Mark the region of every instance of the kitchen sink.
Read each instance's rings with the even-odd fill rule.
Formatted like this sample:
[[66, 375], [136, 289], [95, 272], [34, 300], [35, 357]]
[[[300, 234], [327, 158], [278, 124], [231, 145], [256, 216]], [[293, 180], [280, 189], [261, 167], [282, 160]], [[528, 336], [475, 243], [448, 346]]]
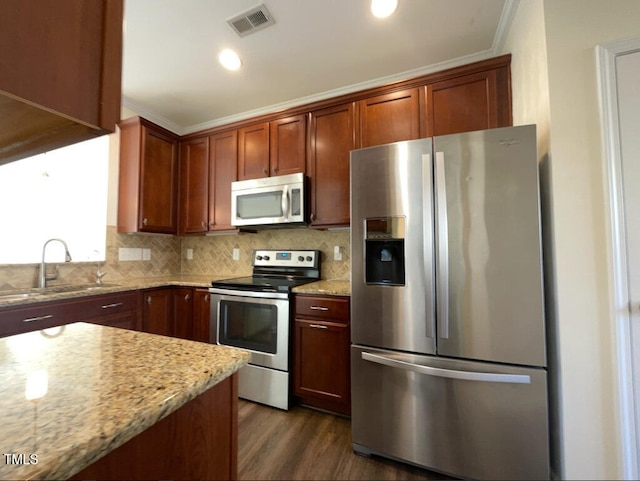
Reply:
[[8, 301], [22, 299], [35, 298], [45, 296], [49, 294], [66, 293], [93, 291], [99, 291], [103, 289], [117, 286], [117, 284], [105, 284], [93, 284], [71, 285], [64, 285], [30, 289], [20, 292], [12, 292], [0, 293], [0, 301]]
[[71, 292], [88, 291], [99, 290], [103, 289], [117, 286], [117, 284], [112, 284], [104, 283], [102, 284], [95, 284], [73, 285], [64, 285], [47, 287], [39, 290], [39, 293], [45, 294], [50, 293], [60, 293]]
[[20, 299], [24, 299], [33, 297], [37, 297], [43, 295], [43, 293], [39, 292], [26, 292], [22, 293], [14, 293], [0, 294], [0, 301], [9, 300]]

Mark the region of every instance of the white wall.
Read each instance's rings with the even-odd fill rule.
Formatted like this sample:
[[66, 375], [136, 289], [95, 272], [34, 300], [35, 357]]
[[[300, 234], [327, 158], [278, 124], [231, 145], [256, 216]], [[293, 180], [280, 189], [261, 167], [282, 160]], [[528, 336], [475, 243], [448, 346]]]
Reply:
[[[640, 35], [640, 3], [636, 0], [618, 0], [611, 2], [597, 0], [521, 0], [505, 49], [513, 47], [514, 123], [528, 123], [533, 119], [545, 121], [545, 97], [549, 99], [548, 176], [545, 180], [550, 227], [547, 266], [550, 270], [552, 332], [556, 333], [554, 349], [559, 369], [559, 406], [560, 476], [567, 479], [621, 479], [622, 466], [613, 351], [613, 320], [610, 315], [611, 270], [607, 231], [609, 206], [605, 180], [598, 106], [596, 61], [594, 49], [597, 45]], [[545, 67], [541, 49], [542, 40], [546, 43], [548, 91], [540, 80]], [[544, 21], [540, 20], [541, 7]]]

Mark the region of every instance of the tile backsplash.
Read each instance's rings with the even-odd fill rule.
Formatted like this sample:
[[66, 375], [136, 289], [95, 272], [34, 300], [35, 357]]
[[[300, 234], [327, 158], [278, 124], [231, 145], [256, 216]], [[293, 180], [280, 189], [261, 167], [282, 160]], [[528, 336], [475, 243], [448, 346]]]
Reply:
[[[350, 239], [348, 230], [323, 231], [305, 228], [265, 230], [255, 233], [184, 237], [160, 235], [137, 235], [117, 234], [115, 226], [107, 226], [107, 249], [106, 262], [100, 264], [100, 269], [107, 274], [102, 278], [105, 283], [131, 278], [183, 275], [209, 275], [217, 277], [233, 277], [251, 274], [251, 259], [253, 249], [316, 249], [321, 251], [321, 279], [333, 279], [348, 280], [350, 268]], [[0, 265], [0, 290], [37, 286], [38, 264], [21, 265]], [[49, 285], [64, 284], [79, 284], [95, 282], [98, 264], [88, 263], [58, 263], [58, 279], [50, 281]], [[149, 260], [119, 260], [120, 248], [130, 249], [122, 252], [145, 252]], [[334, 247], [339, 246], [342, 260], [334, 260]], [[233, 260], [233, 249], [239, 250], [239, 260]], [[190, 249], [192, 259], [186, 258]]]

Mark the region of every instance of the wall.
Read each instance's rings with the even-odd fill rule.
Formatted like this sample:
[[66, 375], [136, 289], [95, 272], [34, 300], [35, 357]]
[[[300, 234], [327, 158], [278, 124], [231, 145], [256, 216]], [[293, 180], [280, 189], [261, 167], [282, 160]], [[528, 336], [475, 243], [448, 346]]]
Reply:
[[[559, 475], [567, 479], [621, 479], [623, 474], [620, 441], [616, 376], [613, 352], [613, 320], [610, 315], [612, 282], [608, 236], [608, 195], [606, 189], [597, 96], [597, 75], [594, 49], [597, 45], [640, 35], [640, 2], [629, 0], [606, 2], [595, 0], [521, 0], [511, 32], [511, 46], [523, 49], [523, 55], [539, 56], [538, 61], [514, 60], [523, 73], [514, 78], [514, 119], [521, 120], [536, 118], [545, 120], [544, 106], [535, 108], [536, 103], [545, 104], [547, 95], [550, 108], [548, 118], [548, 156], [543, 162], [546, 219], [548, 242], [544, 259], [549, 270], [550, 316], [555, 337], [553, 348], [556, 358], [559, 416], [556, 436], [559, 443]], [[547, 51], [548, 91], [543, 84], [535, 85], [545, 64], [540, 49]], [[540, 8], [545, 21], [540, 25]], [[543, 149], [547, 141], [539, 139]], [[546, 49], [540, 46], [544, 39]]]
[[552, 192], [550, 166], [550, 104], [543, 0], [526, 0], [519, 3], [501, 53], [512, 53], [511, 69], [512, 85], [512, 112], [514, 125], [536, 124], [541, 196], [541, 219], [543, 238], [543, 260], [545, 268], [545, 287], [547, 343], [549, 383], [549, 396], [552, 478], [562, 478], [562, 444], [560, 424], [561, 407], [559, 401], [560, 396], [559, 389], [557, 320], [555, 314], [555, 293], [553, 271], [553, 230], [551, 202]]

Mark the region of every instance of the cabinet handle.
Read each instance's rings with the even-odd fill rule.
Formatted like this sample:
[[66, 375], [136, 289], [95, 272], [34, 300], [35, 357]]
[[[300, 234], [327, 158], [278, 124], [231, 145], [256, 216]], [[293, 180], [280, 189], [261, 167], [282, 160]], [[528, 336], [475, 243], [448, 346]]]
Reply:
[[316, 214], [312, 213], [310, 215], [310, 221], [312, 221], [312, 223], [315, 219], [315, 215]]
[[207, 228], [208, 227], [208, 223], [205, 221], [201, 221], [201, 225], [203, 228]]
[[264, 174], [268, 174], [268, 169], [264, 168], [263, 171]]
[[53, 318], [53, 315], [43, 315], [45, 316], [40, 316], [31, 318], [23, 319], [22, 323], [23, 322], [31, 322], [40, 321]]
[[329, 309], [328, 307], [318, 306], [310, 306], [310, 309], [313, 310], [328, 311]]
[[310, 327], [313, 328], [324, 329], [328, 329], [328, 327], [323, 325], [314, 324], [310, 324]]
[[184, 297], [185, 302], [189, 301], [190, 299], [190, 295], [188, 294], [187, 293]]
[[151, 304], [152, 300], [152, 297], [151, 296], [147, 296], [146, 300], [147, 304]]
[[204, 302], [209, 302], [210, 296], [211, 295], [206, 295], [204, 298]]
[[143, 226], [147, 226], [148, 224], [148, 220], [147, 218], [143, 218], [142, 222]]
[[277, 173], [276, 174], [278, 173], [278, 168], [273, 168], [273, 173]]
[[115, 303], [104, 305], [101, 306], [102, 309], [109, 309], [122, 306], [123, 304], [122, 302], [118, 302], [116, 303]]

